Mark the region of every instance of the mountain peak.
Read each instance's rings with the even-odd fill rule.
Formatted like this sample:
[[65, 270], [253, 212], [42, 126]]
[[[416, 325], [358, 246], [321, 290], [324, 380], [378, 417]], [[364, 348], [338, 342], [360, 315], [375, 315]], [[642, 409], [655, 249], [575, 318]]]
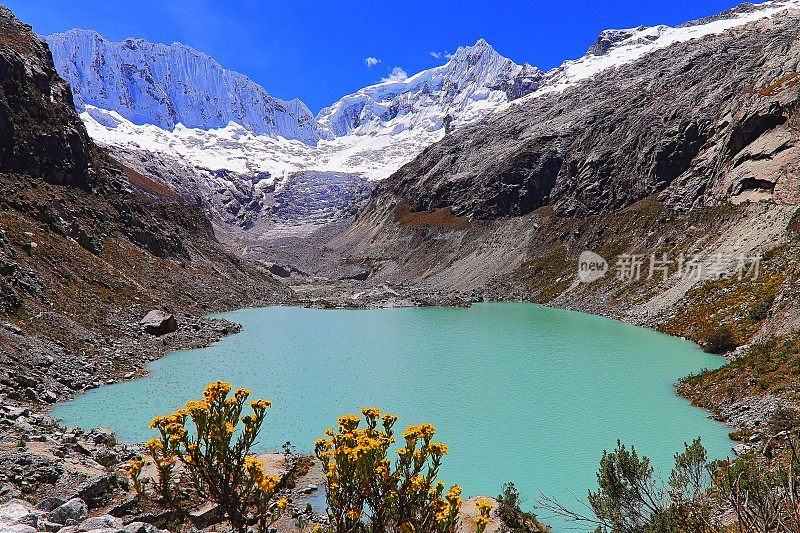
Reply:
[[483, 38], [479, 38], [473, 46], [463, 46], [458, 48], [455, 53], [451, 56], [450, 61], [461, 61], [483, 57], [503, 57]]
[[372, 135], [390, 130], [393, 134], [414, 130], [432, 138], [457, 126], [477, 121], [500, 105], [530, 93], [538, 88], [542, 75], [541, 71], [529, 65], [521, 66], [500, 54], [482, 37], [474, 45], [459, 47], [446, 64], [417, 73], [400, 84], [376, 84], [347, 96], [320, 112], [317, 117], [320, 132], [326, 137], [340, 137], [348, 135]]
[[222, 128], [233, 122], [256, 134], [270, 134], [314, 144], [318, 139], [314, 118], [309, 109], [299, 100], [285, 101], [272, 97], [265, 89], [242, 74], [225, 69], [213, 58], [182, 43], [164, 44], [151, 43], [143, 39], [129, 38], [121, 42], [109, 41], [95, 31], [76, 29], [46, 37], [59, 73], [72, 85], [76, 108], [81, 112], [87, 105], [118, 113], [135, 124], [151, 124], [170, 131], [179, 123], [189, 128], [211, 129]]

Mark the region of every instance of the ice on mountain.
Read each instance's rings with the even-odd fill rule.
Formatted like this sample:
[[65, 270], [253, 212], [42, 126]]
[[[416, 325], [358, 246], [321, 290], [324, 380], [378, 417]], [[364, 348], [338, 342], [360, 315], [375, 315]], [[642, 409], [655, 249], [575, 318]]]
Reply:
[[312, 144], [318, 140], [313, 114], [299, 99], [285, 101], [272, 97], [262, 87], [243, 75], [225, 69], [211, 57], [180, 43], [170, 45], [154, 44], [141, 39], [128, 39], [122, 42], [108, 41], [96, 32], [77, 29], [47, 37], [58, 72], [71, 84], [77, 110], [82, 111], [88, 106], [116, 112], [136, 125], [151, 124], [170, 131], [180, 124], [192, 128], [208, 129], [224, 127], [232, 121], [257, 134], [276, 135]]

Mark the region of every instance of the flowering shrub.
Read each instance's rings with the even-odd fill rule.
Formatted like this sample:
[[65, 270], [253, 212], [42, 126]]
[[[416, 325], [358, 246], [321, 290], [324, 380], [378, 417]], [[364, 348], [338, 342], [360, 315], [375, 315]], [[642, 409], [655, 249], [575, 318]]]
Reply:
[[[170, 415], [154, 417], [150, 427], [159, 431], [159, 436], [145, 443], [157, 473], [154, 483], [157, 494], [163, 502], [179, 506], [176, 472], [182, 470], [186, 472], [197, 495], [219, 505], [236, 531], [245, 531], [248, 524], [248, 514], [252, 512], [259, 531], [266, 531], [286, 506], [286, 500], [273, 501], [280, 484], [279, 478], [265, 472], [263, 461], [249, 452], [257, 439], [270, 402], [264, 399], [248, 402], [253, 412], [242, 417], [242, 411], [251, 392], [246, 389], [237, 389], [230, 398], [231, 384], [217, 381], [206, 386], [203, 400], [187, 402], [186, 407]], [[146, 496], [146, 483], [140, 478], [147, 457], [130, 464], [129, 472], [135, 488], [141, 495]], [[186, 428], [188, 420], [192, 422], [195, 430], [190, 433]], [[236, 433], [241, 422], [242, 429]]]
[[[437, 478], [443, 456], [447, 454], [447, 445], [433, 441], [435, 430], [431, 424], [411, 425], [402, 434], [404, 445], [397, 450], [397, 459], [393, 461], [389, 456], [389, 449], [395, 442], [393, 428], [398, 418], [390, 414], [381, 415], [379, 408], [363, 408], [364, 421], [357, 415], [345, 415], [339, 418], [337, 430], [327, 429], [325, 438], [316, 440], [315, 451], [323, 466], [327, 484], [327, 501], [330, 527], [334, 533], [376, 532], [423, 533], [454, 533], [458, 527], [458, 514], [462, 503], [461, 488], [454, 484], [446, 493], [444, 483]], [[481, 499], [476, 525], [478, 533], [484, 533], [492, 503]]]

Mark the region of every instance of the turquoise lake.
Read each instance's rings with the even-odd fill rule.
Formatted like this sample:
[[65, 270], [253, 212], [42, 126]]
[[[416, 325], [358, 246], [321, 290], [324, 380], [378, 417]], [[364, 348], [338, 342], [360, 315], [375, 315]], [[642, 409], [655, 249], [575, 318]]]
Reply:
[[[438, 429], [437, 438], [450, 446], [441, 477], [448, 483], [463, 484], [465, 495], [496, 495], [504, 482], [514, 481], [531, 506], [541, 491], [577, 508], [575, 497], [585, 498], [587, 488], [595, 488], [595, 474], [603, 449], [613, 449], [618, 438], [652, 459], [655, 466], [668, 473], [675, 452], [700, 435], [712, 459], [730, 455], [729, 429], [675, 394], [674, 385], [681, 376], [723, 364], [724, 359], [703, 353], [695, 344], [603, 318], [520, 303], [490, 303], [466, 309], [424, 308], [366, 310], [320, 310], [286, 307], [249, 309], [218, 315], [244, 325], [244, 331], [208, 348], [175, 352], [149, 366], [149, 377], [95, 389], [55, 408], [55, 416], [80, 427], [111, 426], [123, 440], [142, 441], [154, 436], [147, 426], [152, 417], [181, 407], [186, 400], [199, 398], [205, 384], [219, 378], [253, 390], [253, 396], [272, 399], [260, 445], [263, 450], [276, 450], [288, 439], [301, 451], [312, 451], [314, 440], [342, 414], [375, 405], [400, 416], [399, 426], [430, 420]], [[566, 530], [563, 521], [544, 517], [557, 532]]]

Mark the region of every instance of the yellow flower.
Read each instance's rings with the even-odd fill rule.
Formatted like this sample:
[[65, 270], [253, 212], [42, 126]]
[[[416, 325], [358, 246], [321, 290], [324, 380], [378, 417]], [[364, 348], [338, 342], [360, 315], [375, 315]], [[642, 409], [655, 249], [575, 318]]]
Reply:
[[486, 526], [489, 522], [489, 518], [483, 515], [479, 515], [474, 518], [475, 523], [478, 527], [479, 528], [487, 527]]
[[260, 458], [253, 456], [247, 456], [244, 460], [244, 464], [245, 468], [256, 468], [254, 467], [262, 468], [264, 465], [264, 461]]
[[476, 506], [478, 511], [482, 513], [487, 515], [493, 509], [493, 504], [488, 500], [482, 498], [476, 501]]
[[429, 449], [432, 454], [439, 456], [445, 456], [448, 452], [448, 448], [446, 444], [437, 442], [433, 442], [429, 444]]
[[345, 515], [350, 519], [352, 520], [356, 520], [360, 519], [362, 513], [360, 509], [349, 509], [351, 510], [346, 511]]
[[191, 413], [189, 414], [195, 415], [195, 416], [199, 414], [208, 413], [209, 407], [206, 401], [190, 401], [186, 403], [187, 410]]
[[146, 458], [142, 458], [138, 460], [132, 460], [128, 466], [127, 470], [130, 476], [134, 477], [138, 477], [142, 469], [146, 464]]
[[323, 438], [315, 439], [315, 449], [321, 451], [326, 451], [331, 449], [333, 445], [332, 441], [328, 439]]
[[323, 528], [322, 526], [318, 524], [314, 524], [314, 525], [311, 530], [312, 533], [321, 533], [323, 532]]
[[398, 419], [399, 418], [395, 415], [391, 414], [384, 414], [383, 418], [382, 416], [382, 421], [383, 425], [387, 430], [392, 428], [392, 427]]
[[419, 426], [410, 425], [403, 431], [402, 436], [408, 441], [416, 441], [421, 435], [419, 430]]
[[338, 424], [341, 429], [345, 431], [351, 431], [357, 428], [361, 420], [357, 415], [351, 414], [341, 416], [338, 420]]
[[265, 410], [271, 407], [272, 401], [261, 399], [250, 402], [249, 406], [257, 411], [261, 410]]
[[435, 429], [433, 425], [429, 423], [424, 423], [417, 427], [419, 431], [423, 438], [429, 438], [433, 437], [435, 433]]
[[376, 407], [369, 407], [367, 408], [363, 408], [362, 407], [361, 412], [365, 417], [370, 418], [380, 418], [380, 409]]
[[235, 391], [234, 397], [235, 395], [236, 400], [243, 402], [248, 398], [251, 392], [249, 389], [244, 388], [240, 388]]
[[269, 493], [273, 493], [275, 490], [280, 480], [279, 478], [273, 475], [269, 474], [264, 474], [262, 479], [257, 482], [258, 487], [263, 491]]
[[453, 485], [449, 490], [446, 496], [446, 498], [451, 504], [456, 505], [460, 505], [461, 501], [462, 488], [457, 485]]
[[281, 497], [277, 503], [277, 508], [280, 510], [285, 510], [288, 505], [288, 501], [284, 496], [282, 499]]
[[160, 416], [155, 416], [152, 420], [149, 425], [149, 429], [153, 429], [159, 426], [163, 423], [164, 417]]
[[224, 397], [229, 393], [232, 387], [230, 383], [219, 381], [211, 383], [205, 388], [204, 395], [208, 400], [215, 400], [219, 398]]

